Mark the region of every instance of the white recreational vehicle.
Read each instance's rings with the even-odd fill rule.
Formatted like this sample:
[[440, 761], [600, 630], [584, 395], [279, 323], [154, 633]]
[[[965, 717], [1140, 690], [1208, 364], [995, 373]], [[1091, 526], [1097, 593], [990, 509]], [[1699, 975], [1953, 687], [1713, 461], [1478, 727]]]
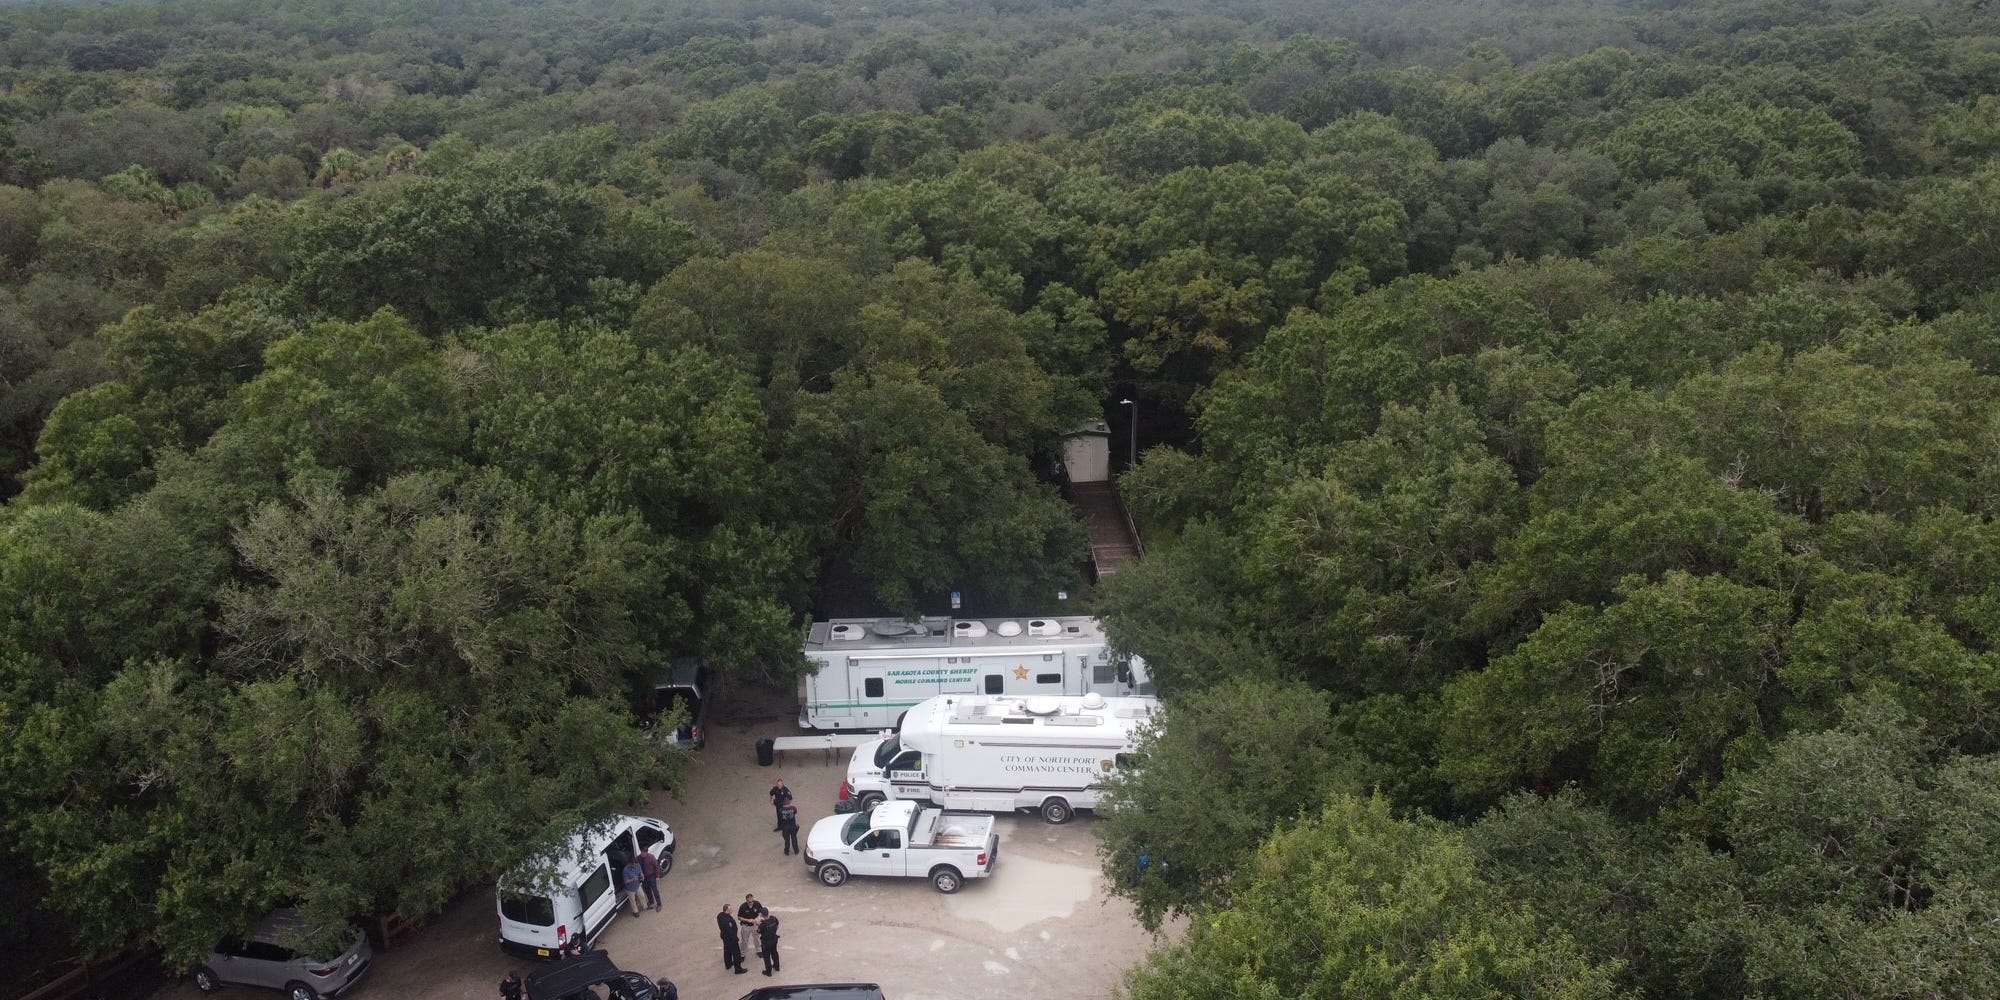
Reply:
[[945, 808], [1006, 812], [1032, 808], [1050, 823], [1065, 823], [1078, 808], [1096, 808], [1104, 779], [1120, 768], [1131, 766], [1135, 740], [1160, 708], [1154, 697], [1107, 698], [1091, 693], [1078, 697], [1036, 697], [942, 696], [929, 699], [909, 711], [899, 731], [856, 750], [836, 808], [866, 810], [886, 798], [929, 801]]
[[801, 728], [880, 729], [899, 725], [904, 712], [925, 698], [945, 694], [976, 694], [1013, 696], [1138, 695], [1153, 692], [1141, 658], [1114, 655], [1096, 618], [1064, 617], [1013, 620], [928, 618], [912, 622], [898, 619], [839, 619], [811, 624], [803, 651], [815, 669], [801, 680]]

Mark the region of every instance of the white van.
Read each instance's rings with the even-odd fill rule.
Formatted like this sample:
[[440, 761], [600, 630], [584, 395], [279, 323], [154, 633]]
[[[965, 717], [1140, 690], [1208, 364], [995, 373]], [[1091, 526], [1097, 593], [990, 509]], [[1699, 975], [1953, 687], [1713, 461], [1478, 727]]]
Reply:
[[584, 826], [553, 854], [528, 859], [498, 880], [496, 904], [499, 916], [499, 944], [505, 952], [526, 958], [554, 959], [572, 936], [581, 935], [586, 945], [593, 943], [618, 912], [621, 892], [619, 873], [627, 861], [650, 848], [658, 859], [662, 877], [671, 869], [676, 841], [667, 823], [654, 818], [619, 815]]
[[1075, 697], [1016, 698], [975, 695], [932, 697], [911, 708], [898, 731], [856, 749], [835, 810], [868, 809], [885, 799], [914, 799], [950, 809], [1005, 812], [1032, 808], [1050, 823], [1067, 822], [1077, 809], [1094, 809], [1099, 803], [1104, 780], [1117, 771], [1136, 765], [1135, 741], [1161, 708], [1152, 697], [1107, 698], [1093, 693]]

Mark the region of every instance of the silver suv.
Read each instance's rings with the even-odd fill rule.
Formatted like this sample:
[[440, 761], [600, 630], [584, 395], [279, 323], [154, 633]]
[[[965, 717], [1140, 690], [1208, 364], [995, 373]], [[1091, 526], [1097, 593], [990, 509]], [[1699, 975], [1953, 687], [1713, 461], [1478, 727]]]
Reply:
[[336, 956], [322, 960], [298, 953], [292, 945], [310, 936], [312, 928], [292, 909], [275, 910], [245, 937], [218, 942], [204, 963], [192, 972], [197, 987], [204, 992], [213, 992], [225, 984], [265, 987], [285, 991], [292, 1000], [316, 1000], [341, 996], [359, 981], [372, 960], [372, 951], [365, 938], [357, 931], [350, 945]]

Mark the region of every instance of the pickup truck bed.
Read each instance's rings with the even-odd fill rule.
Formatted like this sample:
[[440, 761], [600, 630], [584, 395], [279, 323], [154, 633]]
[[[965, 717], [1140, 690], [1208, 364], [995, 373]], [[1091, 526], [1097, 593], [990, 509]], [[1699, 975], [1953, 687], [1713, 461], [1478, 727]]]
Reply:
[[927, 845], [950, 848], [976, 848], [984, 845], [994, 826], [994, 817], [979, 814], [946, 812], [926, 812], [919, 817], [917, 829], [912, 834], [913, 845]]

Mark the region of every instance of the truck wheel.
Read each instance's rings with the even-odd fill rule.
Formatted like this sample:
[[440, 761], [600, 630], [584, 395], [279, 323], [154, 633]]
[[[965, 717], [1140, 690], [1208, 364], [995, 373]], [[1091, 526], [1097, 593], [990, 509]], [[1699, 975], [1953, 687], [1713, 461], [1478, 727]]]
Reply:
[[940, 893], [949, 894], [957, 892], [963, 886], [963, 877], [956, 869], [945, 866], [941, 866], [931, 872], [931, 880], [934, 886]]
[[1075, 814], [1068, 802], [1060, 798], [1050, 798], [1043, 803], [1040, 810], [1042, 818], [1050, 824], [1062, 824], [1068, 822]]
[[200, 991], [206, 993], [216, 992], [221, 986], [220, 981], [212, 970], [204, 966], [194, 970], [193, 977], [195, 984]]
[[842, 865], [836, 862], [826, 862], [819, 867], [816, 874], [822, 884], [831, 887], [837, 887], [845, 883], [848, 877], [848, 872]]
[[861, 795], [858, 800], [858, 811], [866, 812], [881, 804], [886, 799], [881, 793], [869, 792]]

